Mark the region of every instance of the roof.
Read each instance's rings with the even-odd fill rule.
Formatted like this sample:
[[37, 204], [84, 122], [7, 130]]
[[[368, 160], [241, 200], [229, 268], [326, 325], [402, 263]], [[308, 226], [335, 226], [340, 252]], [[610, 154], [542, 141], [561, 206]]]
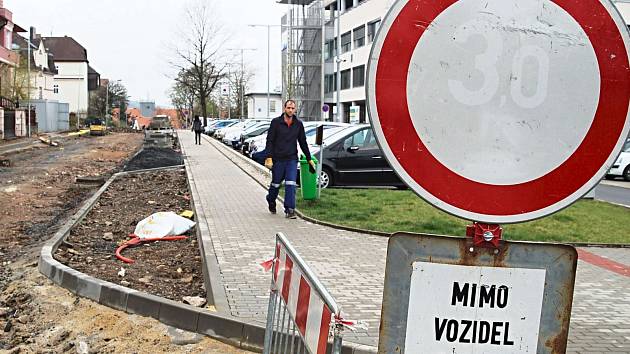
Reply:
[[[28, 43], [27, 44], [27, 39], [18, 34], [14, 32], [13, 35], [13, 43], [18, 45], [22, 50], [26, 51]], [[50, 53], [48, 53], [48, 58], [47, 62], [48, 68], [41, 71], [54, 74], [58, 74], [56, 68], [53, 55]], [[31, 64], [35, 62], [34, 52], [38, 49], [42, 39], [36, 38], [32, 41], [31, 54], [31, 58], [30, 56]], [[41, 70], [43, 68], [37, 67]]]
[[98, 72], [89, 65], [88, 66], [88, 75], [92, 74], [93, 75], [101, 75]]
[[86, 49], [84, 47], [71, 37], [66, 36], [64, 37], [43, 37], [45, 46], [54, 56], [57, 62], [63, 61], [78, 62], [88, 62]]

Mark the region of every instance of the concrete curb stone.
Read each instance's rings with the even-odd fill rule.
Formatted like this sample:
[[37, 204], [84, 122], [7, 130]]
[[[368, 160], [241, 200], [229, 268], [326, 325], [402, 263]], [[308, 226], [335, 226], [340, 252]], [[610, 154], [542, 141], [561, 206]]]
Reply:
[[[237, 347], [260, 352], [263, 346], [264, 328], [251, 324], [220, 314], [135, 290], [86, 275], [61, 263], [54, 259], [53, 254], [69, 234], [71, 229], [85, 217], [101, 195], [116, 178], [125, 175], [139, 173], [144, 173], [157, 170], [178, 169], [184, 166], [176, 166], [145, 170], [116, 173], [77, 211], [41, 249], [37, 270], [56, 284], [79, 296], [85, 297], [106, 306], [125, 312], [154, 318], [165, 324], [200, 334], [205, 334]], [[200, 326], [200, 318], [204, 319]]]
[[[233, 162], [243, 171], [252, 178], [264, 188], [268, 190], [268, 184], [261, 180], [260, 176], [255, 175], [234, 161], [235, 155], [241, 161], [256, 169], [262, 174], [266, 174], [270, 177], [270, 172], [264, 167], [260, 165], [253, 160], [246, 157], [230, 148], [211, 140], [214, 147], [218, 149], [221, 153]], [[392, 234], [384, 232], [372, 230], [356, 228], [332, 223], [320, 220], [304, 215], [300, 210], [296, 209], [296, 214], [305, 220], [315, 224], [331, 227], [336, 229], [374, 235], [388, 237]], [[567, 242], [563, 243], [577, 247], [591, 247], [614, 248], [630, 248], [630, 244], [593, 243], [587, 242]]]

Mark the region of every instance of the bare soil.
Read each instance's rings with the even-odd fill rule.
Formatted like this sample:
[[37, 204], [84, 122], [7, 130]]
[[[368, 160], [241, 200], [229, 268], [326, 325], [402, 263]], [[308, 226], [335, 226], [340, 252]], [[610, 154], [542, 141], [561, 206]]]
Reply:
[[[54, 255], [57, 260], [88, 275], [176, 301], [182, 301], [183, 296], [194, 296], [205, 297], [201, 259], [194, 231], [188, 231], [186, 240], [168, 241], [149, 243], [126, 249], [122, 255], [135, 261], [131, 264], [123, 263], [114, 256], [116, 248], [129, 238], [138, 222], [155, 212], [168, 211], [180, 213], [191, 208], [185, 169], [139, 173], [116, 179], [102, 195], [83, 221], [72, 230], [66, 242]], [[125, 276], [120, 276], [121, 269], [124, 269]]]
[[[0, 278], [0, 353], [247, 353], [206, 337], [168, 327], [153, 319], [127, 314], [75, 296], [66, 290], [55, 285], [37, 271], [37, 259], [41, 245], [55, 233], [68, 217], [75, 213], [79, 206], [97, 190], [98, 185], [80, 186], [75, 183], [78, 178], [105, 179], [122, 168], [130, 157], [136, 153], [142, 144], [143, 135], [136, 133], [115, 133], [100, 137], [76, 137], [62, 140], [60, 148], [46, 146], [4, 156], [11, 159], [11, 167], [0, 167]], [[115, 226], [112, 218], [104, 215], [86, 219], [83, 232], [90, 230], [101, 236], [111, 228], [118, 239], [124, 239], [129, 225], [150, 211], [160, 208], [185, 208], [187, 198], [153, 199], [161, 205], [146, 203], [145, 208], [133, 209], [140, 205], [122, 204], [112, 195], [107, 202], [113, 204], [115, 219], [122, 221]], [[173, 247], [187, 255], [183, 250], [194, 242], [191, 240], [175, 242], [165, 242], [126, 251], [125, 255], [135, 259], [137, 264], [149, 263], [156, 253], [152, 250], [163, 248], [173, 256], [163, 261], [176, 284], [199, 291], [198, 278], [186, 285], [176, 268], [189, 269], [186, 263], [178, 263]], [[110, 255], [112, 245], [108, 243], [92, 257], [95, 263], [114, 266], [113, 260], [105, 260], [105, 256]], [[169, 196], [184, 195], [184, 187], [170, 179], [157, 182], [163, 187], [172, 186]], [[119, 192], [130, 192], [131, 187], [122, 183]], [[132, 270], [125, 276], [134, 280], [139, 274]], [[124, 193], [123, 201], [131, 198], [129, 193]], [[140, 252], [145, 247], [153, 252]], [[99, 222], [88, 223], [93, 218]], [[177, 275], [170, 273], [174, 267]]]

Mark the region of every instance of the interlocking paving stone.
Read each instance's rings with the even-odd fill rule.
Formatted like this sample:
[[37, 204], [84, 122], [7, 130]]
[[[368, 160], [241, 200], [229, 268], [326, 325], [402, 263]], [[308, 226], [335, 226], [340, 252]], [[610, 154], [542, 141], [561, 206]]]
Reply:
[[[369, 327], [368, 331], [344, 332], [344, 340], [372, 346], [377, 346], [387, 243], [386, 237], [339, 230], [301, 220], [286, 220], [281, 213], [270, 215], [265, 200], [266, 190], [210, 144], [194, 145], [193, 134], [187, 131], [179, 131], [180, 142], [184, 146], [205, 214], [232, 316], [264, 324], [271, 274], [263, 272], [259, 264], [273, 256], [275, 232], [283, 232], [317, 275], [341, 306], [346, 318], [366, 321]], [[630, 278], [609, 271], [579, 260], [567, 353], [622, 352], [630, 354]], [[626, 265], [630, 263], [630, 249], [584, 248], [588, 251]], [[278, 201], [279, 212], [283, 208]]]

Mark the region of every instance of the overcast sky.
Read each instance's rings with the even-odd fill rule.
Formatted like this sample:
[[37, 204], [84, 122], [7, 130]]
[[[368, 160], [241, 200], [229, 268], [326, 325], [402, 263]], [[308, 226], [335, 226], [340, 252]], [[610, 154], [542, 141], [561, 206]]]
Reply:
[[[155, 100], [158, 105], [170, 106], [167, 92], [173, 81], [174, 70], [167, 62], [175, 56], [168, 49], [177, 43], [177, 33], [187, 29], [184, 12], [187, 3], [193, 2], [210, 3], [215, 10], [211, 17], [211, 21], [220, 21], [230, 36], [229, 42], [225, 44], [225, 48], [257, 48], [257, 51], [244, 51], [244, 63], [256, 73], [250, 91], [267, 92], [267, 28], [250, 28], [248, 24], [279, 24], [286, 6], [277, 4], [275, 0], [56, 0], [4, 0], [4, 6], [13, 12], [14, 22], [26, 29], [32, 25], [42, 36], [71, 36], [86, 48], [91, 66], [100, 73], [102, 78], [120, 79], [128, 89], [132, 100], [148, 99]], [[281, 85], [280, 55], [281, 45], [279, 27], [271, 27], [271, 90]], [[240, 65], [240, 54], [231, 51], [234, 60]]]

